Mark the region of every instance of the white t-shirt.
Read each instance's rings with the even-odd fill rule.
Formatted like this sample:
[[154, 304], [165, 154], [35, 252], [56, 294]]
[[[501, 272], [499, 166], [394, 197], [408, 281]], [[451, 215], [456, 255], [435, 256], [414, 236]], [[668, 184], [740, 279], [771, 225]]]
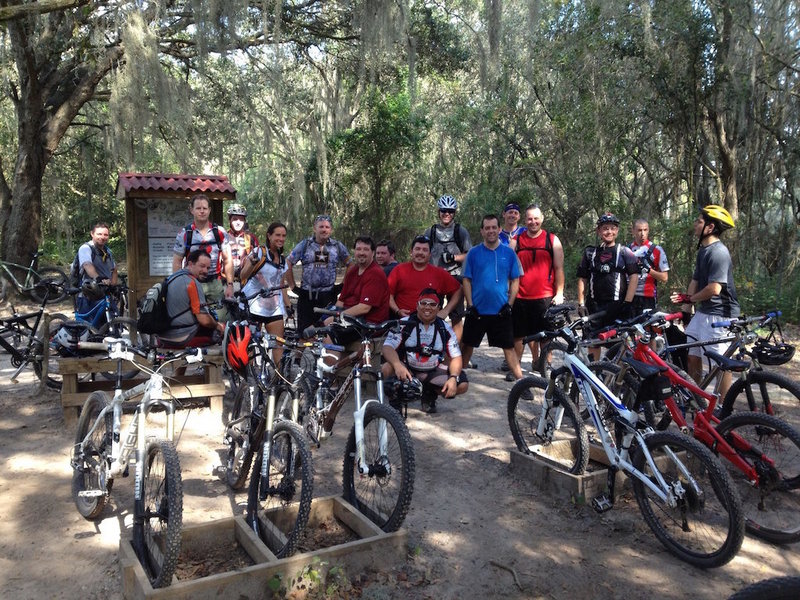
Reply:
[[[258, 271], [250, 276], [242, 290], [248, 298], [259, 291], [282, 285], [284, 275], [288, 269], [287, 263], [283, 260], [281, 264], [273, 263], [268, 259]], [[286, 313], [282, 291], [279, 290], [269, 297], [257, 297], [250, 300], [250, 310], [252, 314], [263, 317], [271, 317], [285, 315]], [[260, 261], [264, 251], [262, 247], [258, 247], [254, 252]]]

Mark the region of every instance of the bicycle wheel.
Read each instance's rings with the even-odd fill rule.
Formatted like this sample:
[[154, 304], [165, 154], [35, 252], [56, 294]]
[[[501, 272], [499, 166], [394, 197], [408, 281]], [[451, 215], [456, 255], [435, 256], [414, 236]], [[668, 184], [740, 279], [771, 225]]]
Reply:
[[[652, 433], [644, 438], [647, 447], [668, 487], [668, 500], [663, 500], [639, 479], [632, 479], [634, 493], [645, 521], [667, 550], [682, 560], [701, 568], [718, 567], [730, 561], [741, 547], [744, 535], [744, 517], [739, 496], [729, 475], [707, 448], [695, 440], [677, 432], [665, 431]], [[637, 445], [632, 454], [632, 464], [658, 486], [656, 477], [641, 448]]]
[[48, 288], [36, 285], [45, 280], [50, 281], [56, 284], [59, 290], [57, 294], [47, 295], [47, 302], [52, 303], [59, 302], [66, 297], [67, 280], [66, 276], [61, 269], [54, 267], [44, 267], [32, 273], [30, 284], [32, 287], [22, 290], [27, 294], [36, 302], [41, 303], [45, 298], [45, 291], [52, 291], [52, 288]]
[[[730, 445], [736, 449], [740, 457], [756, 469], [759, 475], [759, 484], [754, 486], [742, 472], [729, 462], [724, 461], [741, 497], [747, 531], [758, 537], [777, 544], [793, 543], [800, 539], [800, 433], [781, 420], [762, 413], [743, 411], [729, 416], [717, 426], [717, 430]], [[744, 446], [753, 446], [750, 451]]]
[[552, 369], [559, 368], [564, 365], [564, 356], [567, 350], [567, 346], [562, 342], [558, 340], [550, 340], [541, 346], [540, 350], [540, 354], [538, 359], [536, 365], [532, 365], [535, 372], [539, 373], [543, 378], [548, 379]]
[[[248, 493], [247, 519], [262, 540], [278, 558], [284, 558], [294, 553], [298, 539], [305, 527], [310, 514], [314, 473], [310, 448], [300, 428], [294, 423], [286, 421], [275, 421], [270, 451], [267, 490], [262, 489], [260, 475], [263, 456], [263, 446], [255, 456]], [[297, 502], [297, 506], [286, 509], [287, 505]], [[265, 495], [265, 499], [261, 500], [260, 495]]]
[[750, 585], [729, 597], [728, 600], [795, 600], [800, 597], [800, 577], [796, 576], [786, 576], [763, 580]]
[[[135, 319], [124, 317], [115, 317], [108, 322], [102, 325], [98, 331], [97, 336], [101, 342], [105, 337], [121, 338], [124, 339], [134, 346], [138, 346], [140, 342], [137, 329], [137, 324]], [[139, 373], [139, 369], [132, 367], [128, 369], [123, 369], [122, 374], [122, 379], [130, 379], [134, 377]], [[104, 379], [116, 380], [116, 370], [108, 372], [101, 372], [100, 374]]]
[[780, 373], [763, 370], [750, 370], [744, 379], [736, 379], [731, 386], [726, 395], [723, 402], [722, 417], [727, 416], [733, 409], [742, 410], [761, 411], [775, 416], [790, 424], [794, 429], [800, 431], [800, 384]]
[[[113, 425], [113, 417], [111, 411], [106, 412], [104, 420], [89, 434], [102, 410], [111, 404], [106, 392], [96, 391], [89, 395], [82, 408], [77, 428], [71, 463], [73, 469], [72, 486], [72, 496], [79, 513], [85, 518], [91, 520], [96, 519], [102, 512], [107, 502], [108, 496], [113, 484], [113, 479], [107, 478], [108, 459], [107, 454], [111, 449]], [[79, 447], [89, 435], [83, 450]]]
[[183, 495], [180, 463], [174, 444], [170, 441], [158, 439], [150, 439], [147, 443], [141, 486], [141, 500], [134, 502], [133, 546], [153, 588], [168, 587], [171, 583], [180, 552], [181, 542]]
[[253, 457], [253, 450], [250, 444], [250, 430], [252, 418], [253, 398], [251, 394], [253, 390], [243, 379], [235, 390], [233, 404], [228, 423], [225, 439], [228, 446], [228, 451], [226, 461], [226, 481], [233, 490], [241, 490], [247, 478]]
[[[559, 390], [555, 389], [551, 404], [545, 412], [543, 401], [548, 384], [545, 379], [538, 377], [526, 377], [516, 382], [508, 395], [507, 412], [510, 429], [518, 450], [526, 454], [536, 453], [546, 456], [551, 462], [555, 462], [563, 470], [573, 474], [580, 474], [585, 471], [589, 457], [588, 436], [583, 422], [577, 415], [577, 410], [572, 402]], [[539, 431], [539, 424], [544, 419], [541, 435]]]
[[366, 465], [360, 462], [356, 449], [355, 427], [351, 431], [347, 441], [343, 464], [343, 497], [384, 531], [393, 532], [400, 528], [409, 509], [413, 493], [415, 474], [415, 457], [411, 436], [400, 414], [388, 405], [383, 405], [375, 401], [369, 401], [364, 410], [363, 448]]

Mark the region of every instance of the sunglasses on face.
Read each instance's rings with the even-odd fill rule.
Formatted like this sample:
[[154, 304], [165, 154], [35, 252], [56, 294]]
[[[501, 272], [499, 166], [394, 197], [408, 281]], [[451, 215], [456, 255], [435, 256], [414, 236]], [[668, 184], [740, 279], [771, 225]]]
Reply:
[[418, 302], [418, 305], [422, 307], [429, 308], [437, 307], [438, 303], [434, 301], [430, 300], [422, 300]]
[[450, 214], [455, 214], [456, 211], [453, 209], [440, 209], [439, 213]]

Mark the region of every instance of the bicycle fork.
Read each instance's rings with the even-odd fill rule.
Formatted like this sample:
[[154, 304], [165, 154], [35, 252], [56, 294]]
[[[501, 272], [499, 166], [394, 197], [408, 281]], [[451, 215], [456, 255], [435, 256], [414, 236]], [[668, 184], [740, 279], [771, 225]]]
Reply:
[[266, 408], [264, 439], [262, 449], [262, 459], [260, 472], [259, 491], [259, 500], [263, 502], [271, 494], [275, 492], [269, 488], [269, 472], [273, 438], [276, 397], [274, 386], [269, 390]]

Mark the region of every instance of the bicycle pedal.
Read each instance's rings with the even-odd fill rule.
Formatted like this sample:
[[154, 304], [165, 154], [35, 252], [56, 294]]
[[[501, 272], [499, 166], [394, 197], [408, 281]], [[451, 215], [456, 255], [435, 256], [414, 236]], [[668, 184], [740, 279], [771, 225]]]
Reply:
[[78, 497], [83, 498], [98, 498], [104, 496], [106, 493], [102, 490], [96, 489], [94, 490], [85, 490], [78, 492]]
[[607, 512], [613, 508], [613, 503], [609, 497], [604, 494], [602, 494], [592, 499], [591, 505], [596, 512], [601, 513]]

